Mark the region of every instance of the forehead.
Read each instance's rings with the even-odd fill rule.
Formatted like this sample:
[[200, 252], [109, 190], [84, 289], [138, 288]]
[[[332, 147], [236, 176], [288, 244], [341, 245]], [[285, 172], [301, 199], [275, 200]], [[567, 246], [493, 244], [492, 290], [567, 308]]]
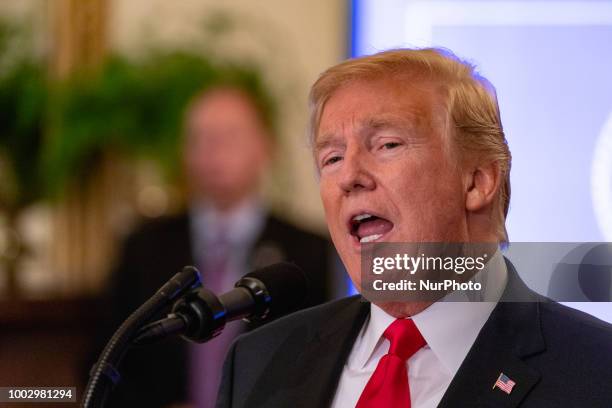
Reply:
[[365, 127], [408, 127], [422, 129], [432, 129], [441, 122], [445, 122], [446, 116], [443, 94], [441, 87], [430, 81], [424, 81], [392, 79], [379, 79], [370, 81], [359, 80], [345, 84], [333, 92], [322, 108], [315, 141], [317, 143], [322, 139], [354, 127], [360, 128]]
[[187, 120], [192, 121], [205, 118], [213, 119], [217, 118], [222, 119], [228, 117], [233, 117], [253, 119], [258, 119], [258, 113], [252, 100], [241, 90], [229, 88], [221, 88], [211, 90], [202, 94], [196, 98], [187, 110]]

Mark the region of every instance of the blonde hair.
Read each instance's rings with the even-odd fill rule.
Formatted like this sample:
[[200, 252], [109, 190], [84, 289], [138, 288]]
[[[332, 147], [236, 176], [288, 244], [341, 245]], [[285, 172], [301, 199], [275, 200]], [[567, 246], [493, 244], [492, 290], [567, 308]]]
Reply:
[[503, 180], [497, 194], [497, 207], [494, 212], [494, 216], [500, 240], [507, 243], [508, 238], [505, 226], [505, 219], [508, 213], [510, 198], [510, 178], [511, 156], [503, 130], [495, 89], [489, 81], [477, 73], [474, 65], [460, 59], [448, 50], [435, 48], [424, 49], [400, 49], [385, 51], [373, 55], [348, 60], [326, 70], [312, 86], [309, 98], [310, 115], [309, 134], [311, 144], [316, 139], [320, 120], [325, 104], [334, 92], [344, 85], [354, 81], [381, 79], [391, 77], [401, 81], [407, 77], [416, 78], [439, 85], [444, 95], [448, 122], [451, 127], [454, 142], [461, 153], [478, 155], [479, 159], [497, 163]]

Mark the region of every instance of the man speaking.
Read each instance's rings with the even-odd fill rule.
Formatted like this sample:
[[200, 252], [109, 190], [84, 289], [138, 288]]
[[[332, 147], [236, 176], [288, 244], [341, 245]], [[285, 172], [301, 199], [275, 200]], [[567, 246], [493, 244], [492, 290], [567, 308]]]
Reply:
[[[493, 278], [488, 290], [494, 301], [480, 302], [383, 301], [368, 303], [359, 295], [302, 311], [239, 338], [228, 353], [218, 407], [516, 407], [609, 407], [612, 403], [612, 327], [604, 322], [540, 297], [524, 285], [511, 264], [497, 253], [488, 262], [485, 273]], [[347, 61], [325, 71], [310, 90], [311, 138], [327, 223], [334, 243], [356, 287], [362, 292], [361, 268], [363, 244], [368, 242], [447, 243], [507, 243], [505, 223], [510, 197], [510, 152], [503, 132], [494, 88], [469, 65], [447, 51], [435, 49], [408, 50], [393, 50]]]

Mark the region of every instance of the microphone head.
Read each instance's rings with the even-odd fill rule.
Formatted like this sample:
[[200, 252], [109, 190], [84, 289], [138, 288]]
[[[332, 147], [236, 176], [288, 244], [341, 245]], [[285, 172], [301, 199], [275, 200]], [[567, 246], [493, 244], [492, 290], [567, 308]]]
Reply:
[[265, 313], [274, 317], [278, 317], [296, 310], [304, 302], [309, 290], [310, 283], [304, 272], [297, 265], [287, 262], [280, 262], [254, 271], [245, 275], [236, 285], [246, 287], [251, 285], [242, 284], [254, 279], [260, 282], [269, 296], [269, 298], [266, 302], [269, 308], [269, 313]]

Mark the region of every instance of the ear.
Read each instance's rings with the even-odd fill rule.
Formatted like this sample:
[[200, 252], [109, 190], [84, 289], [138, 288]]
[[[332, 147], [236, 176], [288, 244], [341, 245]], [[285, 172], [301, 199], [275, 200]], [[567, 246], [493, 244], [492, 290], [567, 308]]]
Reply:
[[471, 173], [467, 175], [466, 186], [467, 186], [465, 206], [468, 211], [476, 212], [485, 208], [491, 204], [495, 198], [497, 192], [500, 187], [501, 179], [501, 171], [498, 162], [494, 161], [484, 165], [480, 165], [472, 169]]

